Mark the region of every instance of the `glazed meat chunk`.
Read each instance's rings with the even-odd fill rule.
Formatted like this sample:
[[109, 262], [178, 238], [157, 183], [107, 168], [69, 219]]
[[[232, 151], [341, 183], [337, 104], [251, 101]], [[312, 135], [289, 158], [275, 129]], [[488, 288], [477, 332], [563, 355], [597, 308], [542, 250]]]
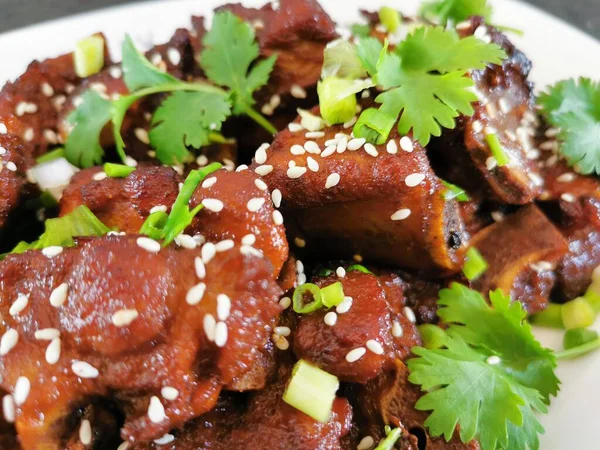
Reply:
[[16, 408], [16, 426], [23, 449], [38, 449], [42, 442], [49, 449], [62, 449], [64, 425], [75, 409], [97, 397], [113, 397], [125, 414], [125, 424], [120, 433], [124, 441], [144, 441], [159, 438], [171, 428], [182, 426], [186, 421], [212, 409], [223, 386], [229, 385], [250, 370], [261, 349], [267, 346], [271, 325], [281, 310], [278, 301], [281, 292], [271, 275], [271, 265], [265, 260], [236, 247], [214, 253], [214, 247], [191, 250], [170, 246], [161, 250], [159, 244], [146, 238], [131, 236], [113, 236], [83, 240], [74, 248], [53, 248], [8, 256], [0, 265], [1, 300], [0, 313], [4, 319], [1, 329], [0, 388], [10, 393]]
[[253, 164], [252, 169], [263, 176], [270, 187], [278, 189], [283, 196], [282, 209], [307, 239], [306, 250], [327, 251], [326, 257], [351, 257], [358, 253], [368, 260], [404, 268], [443, 271], [455, 271], [461, 264], [460, 250], [465, 245], [467, 238], [456, 202], [444, 198], [445, 187], [433, 172], [424, 149], [407, 136], [400, 137], [394, 129], [390, 136], [390, 144], [379, 146], [364, 143], [364, 139], [352, 139], [341, 124], [313, 134], [302, 131], [293, 132], [287, 129], [278, 133], [265, 158]]
[[[197, 189], [190, 203], [192, 208], [200, 204], [205, 205], [186, 232], [192, 235], [199, 234], [214, 243], [224, 240], [232, 240], [239, 244], [245, 238], [244, 242], [262, 252], [272, 264], [274, 276], [278, 275], [288, 256], [288, 247], [281, 215], [274, 207], [266, 184], [250, 171], [232, 172], [221, 170], [208, 176]], [[154, 207], [170, 209], [179, 192], [178, 185], [184, 180], [173, 169], [155, 166], [142, 166], [125, 178], [106, 178], [99, 180], [93, 179], [102, 170], [98, 168], [84, 170], [75, 175], [70, 185], [65, 191], [61, 200], [61, 215], [67, 214], [80, 205], [85, 205], [110, 228], [136, 234]]]
[[341, 281], [346, 298], [340, 306], [329, 311], [323, 309], [299, 317], [296, 331], [293, 336], [294, 351], [298, 357], [314, 364], [344, 381], [364, 383], [372, 379], [383, 371], [392, 367], [396, 358], [406, 358], [410, 353], [410, 347], [420, 344], [420, 338], [414, 323], [414, 313], [408, 309], [403, 309], [405, 304], [401, 284], [391, 274], [383, 278], [357, 271], [351, 271], [343, 278], [338, 280], [334, 275], [316, 280], [316, 284], [322, 287]]

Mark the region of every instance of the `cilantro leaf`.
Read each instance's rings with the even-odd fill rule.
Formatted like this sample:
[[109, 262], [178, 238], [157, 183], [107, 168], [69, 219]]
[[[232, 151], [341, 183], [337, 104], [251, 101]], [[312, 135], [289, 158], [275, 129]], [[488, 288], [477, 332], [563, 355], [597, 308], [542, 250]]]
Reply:
[[245, 114], [254, 103], [253, 92], [257, 89], [266, 84], [276, 61], [276, 55], [272, 55], [268, 58], [257, 63], [250, 69], [251, 65], [259, 55], [259, 47], [255, 40], [255, 33], [253, 27], [228, 11], [215, 13], [210, 31], [203, 37], [204, 50], [200, 56], [200, 64], [209, 79], [216, 84], [230, 88], [233, 102], [233, 110], [235, 114]]
[[179, 80], [167, 73], [161, 71], [157, 68], [143, 55], [137, 50], [130, 36], [126, 34], [122, 47], [122, 62], [123, 78], [128, 89], [132, 92], [142, 88], [155, 86], [168, 83], [179, 83]]
[[359, 59], [363, 66], [371, 76], [376, 75], [378, 59], [384, 47], [379, 40], [373, 37], [367, 37], [365, 38], [359, 39], [356, 45], [356, 52]]
[[420, 11], [420, 15], [429, 20], [437, 20], [440, 24], [445, 25], [450, 21], [457, 23], [467, 20], [470, 16], [482, 16], [486, 19], [489, 19], [492, 13], [492, 9], [486, 0], [436, 0], [423, 4]]
[[67, 120], [73, 127], [65, 143], [65, 156], [68, 161], [76, 166], [84, 168], [91, 167], [102, 162], [104, 151], [100, 143], [100, 134], [111, 118], [112, 112], [112, 102], [101, 97], [100, 94], [92, 90], [87, 90], [82, 97], [82, 102], [80, 106], [70, 114]]
[[443, 435], [449, 441], [458, 425], [461, 441], [467, 442], [475, 438], [479, 440], [482, 450], [509, 448], [513, 450], [535, 450], [539, 448], [539, 435], [544, 430], [533, 412], [546, 413], [550, 396], [557, 394], [559, 382], [554, 373], [556, 365], [554, 354], [536, 341], [525, 318], [526, 313], [519, 302], [513, 302], [499, 290], [490, 293], [490, 305], [480, 293], [454, 282], [450, 288], [440, 291], [438, 315], [447, 326], [445, 348], [431, 351], [421, 347], [412, 348], [417, 357], [408, 361], [411, 382], [420, 386], [426, 393], [416, 404], [416, 409], [432, 411], [425, 423], [433, 436]]
[[179, 91], [174, 93], [161, 104], [154, 114], [152, 121], [152, 128], [149, 133], [150, 143], [156, 149], [156, 153], [161, 162], [171, 165], [188, 161], [191, 155], [187, 147], [199, 148], [210, 143], [209, 135], [213, 131], [219, 131], [223, 123], [231, 112], [227, 94], [207, 92], [183, 92]]
[[553, 86], [545, 93], [539, 97], [538, 102], [548, 122], [553, 126], [562, 129], [558, 137], [561, 142], [560, 152], [571, 166], [576, 165], [581, 173], [586, 174], [596, 173], [600, 175], [600, 84], [587, 78], [581, 78], [577, 81], [572, 79], [560, 82]]

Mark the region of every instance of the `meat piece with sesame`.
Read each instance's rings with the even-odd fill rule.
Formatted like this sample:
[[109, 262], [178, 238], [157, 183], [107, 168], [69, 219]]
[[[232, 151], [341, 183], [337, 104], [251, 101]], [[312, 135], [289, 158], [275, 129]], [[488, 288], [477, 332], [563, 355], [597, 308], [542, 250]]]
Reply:
[[270, 335], [270, 325], [281, 310], [278, 301], [281, 291], [273, 279], [271, 265], [264, 259], [240, 250], [239, 246], [215, 253], [213, 248], [190, 250], [171, 246], [161, 249], [158, 243], [147, 238], [131, 235], [80, 240], [75, 248], [54, 248], [8, 256], [0, 265], [1, 302], [0, 309], [4, 322], [1, 327], [0, 389], [11, 393], [17, 405], [16, 425], [23, 450], [38, 449], [41, 442], [49, 449], [64, 448], [63, 426], [74, 410], [94, 398], [112, 398], [125, 415], [125, 424], [121, 431], [122, 438], [134, 442], [159, 438], [171, 428], [182, 426], [186, 421], [212, 409], [222, 388], [249, 371], [260, 349], [264, 348]]
[[[343, 302], [332, 310], [321, 309], [312, 313], [300, 316], [293, 338], [294, 351], [298, 357], [314, 364], [344, 381], [364, 383], [374, 378], [383, 371], [392, 368], [396, 358], [403, 359], [410, 355], [410, 347], [420, 344], [420, 337], [416, 327], [414, 313], [406, 307], [401, 281], [394, 275], [387, 275], [380, 277], [358, 271], [349, 271], [341, 280], [333, 275], [315, 280], [316, 285], [324, 287], [339, 281], [342, 285], [345, 297]], [[329, 318], [335, 315], [335, 321]]]
[[403, 268], [450, 272], [459, 269], [461, 261], [460, 251], [465, 247], [467, 237], [456, 201], [444, 199], [445, 188], [430, 166], [425, 150], [408, 136], [399, 136], [394, 128], [387, 144], [379, 146], [366, 144], [364, 139], [352, 138], [347, 127], [337, 125], [315, 132], [284, 130], [277, 134], [264, 163], [254, 162], [251, 168], [263, 177], [270, 187], [278, 189], [282, 195], [282, 210], [306, 238], [306, 251], [317, 251], [320, 258], [350, 257], [358, 253], [368, 260]]

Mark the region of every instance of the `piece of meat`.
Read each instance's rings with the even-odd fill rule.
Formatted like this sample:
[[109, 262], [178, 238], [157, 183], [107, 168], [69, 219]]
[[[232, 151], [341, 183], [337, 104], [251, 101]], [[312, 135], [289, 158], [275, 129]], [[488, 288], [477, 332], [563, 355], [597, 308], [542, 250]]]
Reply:
[[472, 287], [484, 293], [498, 288], [511, 295], [511, 299], [520, 301], [529, 313], [534, 313], [546, 308], [555, 279], [552, 272], [557, 261], [566, 254], [568, 248], [567, 243], [559, 231], [536, 206], [530, 205], [506, 217], [501, 221], [486, 228], [473, 237], [470, 243], [473, 247], [477, 248], [489, 266], [482, 276], [471, 283]]
[[[288, 256], [288, 246], [281, 216], [273, 205], [267, 186], [251, 171], [229, 172], [223, 169], [208, 176], [196, 190], [190, 204], [191, 209], [208, 199], [222, 201], [222, 210], [203, 208], [186, 231], [190, 235], [201, 234], [209, 241], [216, 242], [230, 239], [238, 243], [247, 235], [254, 235], [251, 245], [264, 254], [273, 266], [273, 275], [277, 277]], [[98, 181], [93, 178], [101, 169], [94, 168], [81, 171], [73, 179], [70, 186], [66, 189], [61, 200], [61, 215], [67, 214], [80, 205], [85, 205], [110, 228], [136, 234], [154, 207], [165, 206], [169, 211], [179, 192], [178, 184], [184, 180], [172, 168], [156, 166], [141, 166], [125, 178], [106, 178]]]
[[[509, 57], [500, 65], [491, 65], [483, 70], [472, 71], [471, 76], [474, 81], [478, 101], [474, 103], [474, 114], [470, 117], [460, 116], [456, 130], [445, 130], [441, 137], [432, 141], [428, 148], [438, 170], [447, 179], [472, 192], [480, 192], [487, 198], [511, 204], [527, 204], [540, 194], [543, 181], [534, 157], [538, 152], [534, 141], [538, 121], [534, 106], [534, 98], [531, 84], [527, 79], [531, 66], [530, 61], [510, 42], [506, 36], [493, 27], [485, 24], [481, 18], [472, 18], [469, 26], [461, 27], [460, 32], [461, 36], [475, 35], [481, 38], [488, 37], [505, 50]], [[485, 135], [495, 133], [510, 160], [505, 166], [498, 166], [493, 163], [491, 150], [485, 140]]]
[[[87, 239], [51, 258], [40, 251], [30, 251], [20, 255], [9, 255], [0, 265], [0, 313], [4, 319], [0, 333], [16, 333], [19, 341], [0, 360], [0, 387], [18, 397], [25, 397], [22, 387], [15, 391], [18, 380], [30, 383], [32, 389], [17, 409], [16, 427], [23, 450], [38, 449], [42, 442], [48, 450], [63, 448], [61, 441], [64, 421], [79, 406], [92, 398], [107, 397], [115, 399], [125, 413], [125, 424], [120, 434], [124, 440], [143, 441], [158, 438], [170, 429], [181, 426], [188, 420], [212, 409], [221, 389], [250, 370], [260, 350], [267, 345], [271, 323], [281, 310], [278, 301], [281, 292], [271, 275], [271, 266], [266, 260], [243, 251], [237, 246], [210, 257], [210, 253], [168, 246], [157, 252], [151, 251], [134, 235]], [[175, 400], [161, 398], [162, 387], [173, 387], [179, 392]], [[200, 280], [196, 273], [202, 254], [206, 275]], [[52, 342], [39, 335], [40, 329], [51, 334]], [[164, 407], [165, 417], [160, 414], [159, 400]], [[74, 371], [84, 363], [84, 373]], [[122, 316], [135, 310], [137, 316]]]
[[[368, 261], [406, 268], [449, 272], [458, 270], [461, 263], [460, 251], [466, 246], [467, 236], [455, 200], [446, 201], [443, 195], [445, 189], [440, 180], [431, 170], [425, 150], [417, 143], [411, 144], [409, 151], [401, 150], [398, 144], [400, 137], [395, 129], [389, 134], [398, 149], [396, 154], [387, 153], [386, 145], [370, 146], [371, 155], [362, 147], [354, 151], [332, 152], [337, 141], [339, 149], [352, 148], [355, 143], [341, 124], [323, 129], [321, 137], [306, 138], [305, 131], [293, 132], [288, 129], [279, 132], [267, 153], [267, 160], [260, 166], [255, 161], [251, 168], [259, 173], [267, 174], [263, 177], [271, 188], [279, 189], [283, 195], [282, 207], [287, 219], [294, 221], [307, 239], [306, 250], [316, 251], [321, 258], [350, 257], [358, 253]], [[305, 153], [305, 144], [310, 151]], [[327, 149], [326, 157], [321, 155]]]
[[32, 152], [32, 145], [24, 143], [22, 139], [16, 136], [0, 133], [0, 229], [1, 231], [8, 219], [10, 214], [18, 205], [21, 195], [22, 190], [26, 182], [25, 172], [27, 167], [31, 164], [32, 158], [29, 156]]
[[[385, 370], [389, 370], [393, 366], [395, 358], [406, 358], [410, 353], [410, 347], [420, 344], [420, 336], [415, 326], [403, 310], [405, 303], [401, 284], [392, 274], [382, 278], [357, 271], [351, 271], [343, 278], [339, 279], [334, 275], [314, 280], [317, 285], [324, 287], [338, 281], [342, 283], [345, 296], [353, 298], [350, 309], [342, 313], [340, 309], [327, 310], [323, 308], [311, 313], [300, 316], [296, 330], [293, 334], [293, 349], [298, 358], [303, 359], [338, 377], [342, 381], [364, 383], [372, 379]], [[325, 315], [338, 310], [335, 325], [327, 325], [324, 320]], [[347, 357], [350, 352], [355, 353], [362, 350], [363, 355], [356, 360], [349, 361]], [[400, 334], [397, 329], [403, 330]]]

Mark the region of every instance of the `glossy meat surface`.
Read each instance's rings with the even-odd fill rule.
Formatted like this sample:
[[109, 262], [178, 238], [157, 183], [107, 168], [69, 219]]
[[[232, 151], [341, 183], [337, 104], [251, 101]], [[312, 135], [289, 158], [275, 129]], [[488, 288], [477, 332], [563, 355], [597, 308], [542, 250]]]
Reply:
[[[263, 259], [241, 253], [239, 247], [217, 254], [210, 260], [205, 256], [206, 275], [201, 281], [196, 274], [195, 259], [201, 255], [201, 250], [186, 250], [168, 247], [155, 254], [138, 245], [136, 236], [86, 239], [77, 246], [50, 258], [37, 251], [8, 257], [0, 264], [2, 335], [10, 329], [18, 332], [18, 343], [0, 361], [0, 387], [14, 395], [17, 378], [26, 376], [31, 386], [29, 394], [17, 410], [16, 425], [23, 449], [35, 449], [43, 441], [48, 449], [61, 448], [61, 425], [78, 406], [89, 398], [114, 396], [127, 414], [121, 435], [124, 439], [141, 441], [158, 438], [170, 429], [213, 408], [222, 387], [243, 376], [251, 367], [260, 349], [265, 347], [270, 331], [270, 325], [281, 309], [277, 302], [281, 293], [271, 275], [271, 266]], [[50, 328], [60, 335], [58, 360], [52, 364], [48, 363], [50, 342], [35, 333]], [[166, 415], [155, 423], [150, 420], [148, 409], [151, 395], [160, 397]], [[97, 370], [97, 377], [77, 376], [72, 366], [77, 360], [87, 363]], [[201, 303], [188, 305], [189, 290], [200, 282], [206, 283]], [[127, 323], [115, 322], [114, 314], [123, 310], [135, 310], [138, 316]], [[29, 296], [23, 311], [8, 313], [20, 294]], [[161, 389], [167, 385], [179, 391], [175, 401], [161, 398]], [[224, 342], [214, 326], [204, 325], [209, 315], [226, 329]], [[228, 295], [230, 307], [226, 309], [216, 297]], [[66, 282], [66, 295], [54, 290]]]
[[[467, 239], [456, 202], [443, 199], [444, 187], [430, 167], [424, 148], [414, 143], [410, 152], [399, 149], [396, 154], [387, 153], [385, 145], [374, 147], [378, 156], [369, 155], [362, 147], [356, 151], [346, 150], [322, 158], [321, 154], [326, 148], [326, 142], [335, 138], [336, 134], [343, 132], [346, 143], [351, 140], [346, 128], [338, 125], [324, 129], [322, 138], [307, 138], [304, 131], [292, 132], [288, 129], [280, 132], [267, 152], [266, 169], [274, 168], [264, 178], [270, 187], [279, 189], [283, 197], [282, 208], [296, 223], [307, 239], [307, 247], [329, 252], [324, 256], [349, 257], [359, 253], [367, 260], [406, 268], [449, 271], [457, 270], [460, 264], [459, 250], [464, 246]], [[300, 149], [308, 140], [320, 149], [298, 155], [291, 154], [291, 148]], [[390, 136], [398, 146], [399, 136], [394, 130]], [[259, 165], [255, 161], [251, 168], [260, 172]], [[290, 163], [297, 166], [290, 169]]]

